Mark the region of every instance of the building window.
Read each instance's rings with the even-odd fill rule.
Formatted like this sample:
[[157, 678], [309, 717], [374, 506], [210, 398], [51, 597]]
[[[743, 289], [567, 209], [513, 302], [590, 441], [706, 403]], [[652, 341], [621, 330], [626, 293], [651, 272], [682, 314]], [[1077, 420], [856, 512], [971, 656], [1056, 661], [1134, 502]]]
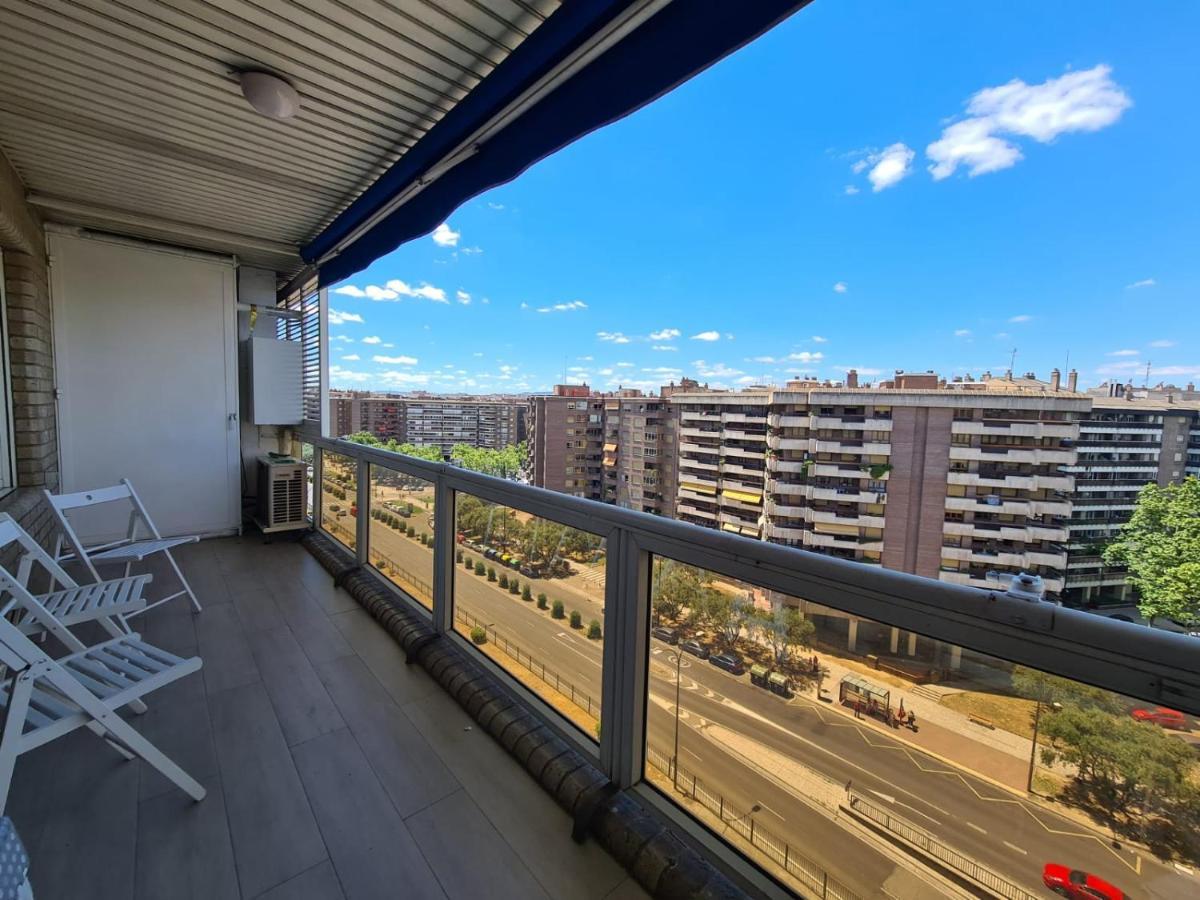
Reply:
[[0, 375], [4, 379], [0, 392], [0, 497], [15, 488], [15, 474], [12, 397], [10, 371], [10, 359], [7, 316], [7, 299], [5, 291], [5, 279], [2, 253], [0, 253], [0, 355]]

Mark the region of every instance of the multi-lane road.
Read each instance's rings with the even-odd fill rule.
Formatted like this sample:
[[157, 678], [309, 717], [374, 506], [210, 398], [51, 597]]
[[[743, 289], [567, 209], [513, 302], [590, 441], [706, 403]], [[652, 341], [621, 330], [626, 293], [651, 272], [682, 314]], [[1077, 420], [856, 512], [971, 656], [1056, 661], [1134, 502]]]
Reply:
[[[836, 821], [802, 796], [799, 786], [780, 775], [796, 764], [842, 785], [851, 782], [854, 790], [1037, 895], [1046, 891], [1039, 880], [1043, 864], [1052, 861], [1088, 870], [1121, 887], [1129, 896], [1175, 898], [1200, 892], [1197, 877], [1127, 847], [1117, 847], [1093, 830], [943, 761], [805, 696], [785, 700], [685, 654], [681, 668], [680, 763], [744, 810], [760, 803], [756, 821], [805, 853], [857, 891], [869, 896], [891, 879], [897, 896], [910, 893], [912, 876], [874, 845], [848, 838]], [[455, 581], [455, 603], [594, 696], [600, 697], [601, 647], [543, 612], [460, 568]], [[675, 729], [675, 647], [652, 641], [648, 733], [655, 746], [670, 753]], [[372, 528], [372, 548], [421, 579], [430, 580], [431, 550], [382, 527]]]

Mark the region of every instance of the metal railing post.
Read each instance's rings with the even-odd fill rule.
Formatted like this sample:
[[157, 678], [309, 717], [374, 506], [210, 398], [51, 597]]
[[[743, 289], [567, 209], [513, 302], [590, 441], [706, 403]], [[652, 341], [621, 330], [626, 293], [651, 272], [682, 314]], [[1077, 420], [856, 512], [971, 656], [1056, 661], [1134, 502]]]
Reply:
[[453, 631], [453, 595], [455, 536], [455, 493], [442, 476], [435, 478], [433, 588], [433, 626], [437, 632]]
[[356, 556], [360, 565], [369, 565], [369, 561], [370, 485], [370, 465], [364, 458], [358, 457], [356, 461], [356, 498], [355, 502], [356, 512], [355, 528]]
[[645, 710], [648, 670], [649, 576], [649, 554], [639, 549], [633, 533], [617, 527], [607, 537], [601, 713], [600, 754], [601, 767], [618, 787], [627, 788], [641, 779], [645, 752]]

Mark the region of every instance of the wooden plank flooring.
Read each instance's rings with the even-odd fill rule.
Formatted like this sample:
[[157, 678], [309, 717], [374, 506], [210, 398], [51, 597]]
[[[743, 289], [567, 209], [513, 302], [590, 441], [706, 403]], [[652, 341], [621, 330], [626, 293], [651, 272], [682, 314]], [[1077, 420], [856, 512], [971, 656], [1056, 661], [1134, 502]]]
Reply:
[[[249, 536], [186, 545], [176, 554], [206, 610], [194, 616], [182, 598], [133, 621], [148, 641], [180, 655], [201, 655], [204, 669], [148, 697], [149, 712], [130, 721], [210, 791], [198, 805], [142, 762], [126, 762], [88, 732], [78, 731], [18, 760], [8, 808], [33, 857], [32, 880], [38, 900], [352, 900], [402, 897], [635, 899], [646, 896], [600, 848], [570, 841], [570, 821], [526, 774], [419, 668], [405, 666], [400, 650], [301, 547]], [[152, 592], [167, 587], [169, 573], [156, 566]]]

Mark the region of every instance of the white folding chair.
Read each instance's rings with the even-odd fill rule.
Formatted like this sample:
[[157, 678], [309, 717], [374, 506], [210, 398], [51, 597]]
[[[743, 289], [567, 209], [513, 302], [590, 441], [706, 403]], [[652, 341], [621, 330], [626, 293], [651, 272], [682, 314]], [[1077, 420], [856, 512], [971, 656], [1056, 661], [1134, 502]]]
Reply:
[[[15, 574], [0, 565], [0, 615], [8, 616], [24, 634], [33, 635], [48, 632], [60, 640], [69, 651], [81, 651], [85, 645], [68, 629], [72, 626], [94, 621], [115, 638], [129, 633], [123, 618], [143, 611], [147, 604], [142, 593], [154, 576], [142, 574], [79, 586], [32, 537], [9, 514], [0, 514], [0, 554], [15, 543], [21, 552]], [[35, 565], [40, 565], [50, 577], [50, 588], [60, 583], [63, 588], [42, 594], [34, 594], [29, 586]]]
[[142, 642], [138, 634], [127, 634], [54, 661], [12, 623], [0, 616], [0, 662], [6, 669], [0, 695], [0, 812], [4, 809], [17, 757], [81, 727], [87, 727], [111, 745], [127, 759], [142, 758], [196, 801], [204, 799], [206, 790], [120, 716], [118, 709], [202, 667], [199, 657], [184, 659]]
[[[180, 582], [181, 590], [149, 602], [143, 612], [182, 595], [188, 596], [196, 612], [201, 611], [201, 606], [171, 552], [171, 548], [199, 541], [199, 536], [162, 537], [128, 479], [122, 479], [119, 485], [87, 491], [56, 495], [44, 490], [44, 495], [58, 522], [59, 530], [55, 543], [54, 558], [57, 562], [77, 562], [83, 565], [97, 582], [101, 580], [96, 564], [125, 564], [125, 576], [130, 576], [132, 563], [160, 553], [165, 556]], [[130, 511], [126, 537], [85, 547], [69, 520], [68, 511], [128, 500]]]

